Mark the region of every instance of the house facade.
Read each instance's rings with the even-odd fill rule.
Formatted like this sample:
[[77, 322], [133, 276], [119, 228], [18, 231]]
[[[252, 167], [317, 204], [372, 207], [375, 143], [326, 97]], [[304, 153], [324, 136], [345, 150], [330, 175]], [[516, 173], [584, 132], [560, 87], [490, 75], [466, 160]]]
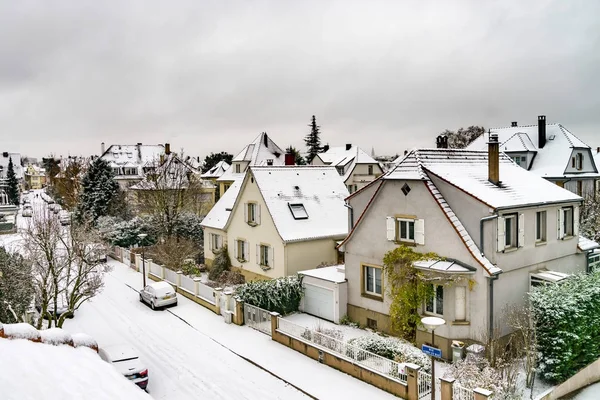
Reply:
[[[300, 271], [316, 267], [322, 263], [333, 263], [337, 261], [336, 243], [347, 235], [347, 216], [344, 200], [348, 193], [334, 167], [318, 167], [264, 166], [260, 167], [250, 167], [240, 184], [239, 193], [231, 205], [229, 215], [221, 215], [225, 222], [222, 229], [218, 229], [219, 216], [211, 211], [203, 223], [205, 230], [205, 258], [209, 265], [214, 259], [216, 250], [227, 245], [233, 268], [241, 272], [247, 280], [270, 279], [292, 275]], [[227, 191], [220, 201], [228, 201], [228, 196], [233, 191]]]
[[[391, 301], [382, 262], [384, 255], [401, 244], [413, 247], [419, 253], [434, 252], [443, 258], [415, 263], [416, 267], [434, 276], [433, 297], [421, 306], [420, 314], [442, 317], [447, 323], [435, 331], [436, 341], [446, 358], [450, 357], [451, 340], [480, 340], [498, 327], [504, 335], [510, 332], [496, 322], [507, 305], [521, 303], [530, 289], [532, 273], [570, 273], [587, 271], [587, 252], [599, 245], [595, 244], [582, 249], [578, 233], [578, 213], [582, 198], [518, 167], [507, 155], [499, 153], [497, 142], [491, 142], [489, 152], [439, 149], [410, 151], [390, 172], [347, 199], [351, 232], [340, 247], [345, 252], [346, 274], [348, 281], [348, 314], [352, 320], [385, 332], [393, 332], [389, 313]], [[431, 334], [420, 327], [417, 336], [418, 345], [430, 341]]]
[[473, 150], [485, 150], [489, 135], [497, 135], [500, 143], [500, 150], [512, 158], [515, 163], [525, 169], [583, 197], [595, 194], [596, 183], [600, 178], [598, 166], [594, 159], [592, 150], [589, 146], [560, 124], [547, 124], [545, 115], [540, 115], [538, 119], [538, 125], [519, 126], [517, 122], [512, 122], [510, 127], [490, 129], [489, 133], [482, 135], [466, 148]]
[[220, 190], [220, 185], [217, 183], [217, 179], [221, 177], [231, 166], [225, 161], [221, 159], [217, 164], [207, 171], [205, 173], [201, 174], [201, 178], [206, 181], [212, 183], [215, 189], [215, 193], [213, 202], [219, 201], [221, 193]]
[[26, 186], [30, 189], [39, 189], [43, 188], [46, 184], [46, 176], [45, 169], [41, 167], [32, 164], [28, 164], [25, 168], [24, 174], [24, 178]]
[[345, 146], [335, 147], [329, 147], [325, 152], [317, 154], [310, 163], [313, 165], [327, 165], [335, 167], [339, 174], [342, 178], [349, 192], [352, 193], [360, 189], [376, 179], [384, 173], [381, 164], [370, 156], [360, 148], [351, 144], [346, 144]]
[[141, 182], [144, 178], [145, 173], [159, 163], [161, 158], [170, 153], [170, 146], [168, 143], [164, 145], [144, 145], [140, 142], [135, 145], [111, 145], [104, 151], [104, 143], [102, 143], [102, 154], [100, 157], [108, 163], [112, 169], [115, 175], [115, 179], [119, 184], [121, 190], [127, 191], [129, 187]]

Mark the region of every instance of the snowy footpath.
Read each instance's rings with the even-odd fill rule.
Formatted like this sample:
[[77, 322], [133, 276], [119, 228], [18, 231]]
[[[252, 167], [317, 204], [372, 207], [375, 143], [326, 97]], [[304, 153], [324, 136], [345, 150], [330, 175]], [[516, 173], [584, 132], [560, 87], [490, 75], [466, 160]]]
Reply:
[[110, 264], [115, 268], [105, 278], [105, 287], [102, 293], [80, 307], [74, 319], [66, 321], [65, 328], [71, 332], [83, 332], [95, 337], [101, 347], [113, 344], [128, 343], [134, 346], [148, 366], [150, 379], [148, 391], [154, 399], [286, 399], [311, 399], [364, 398], [391, 399], [395, 397], [350, 376], [337, 371], [273, 341], [270, 337], [248, 327], [225, 324], [222, 317], [179, 295], [179, 305], [163, 311], [153, 311], [139, 301], [135, 289], [142, 287], [142, 276], [121, 263], [111, 260]]

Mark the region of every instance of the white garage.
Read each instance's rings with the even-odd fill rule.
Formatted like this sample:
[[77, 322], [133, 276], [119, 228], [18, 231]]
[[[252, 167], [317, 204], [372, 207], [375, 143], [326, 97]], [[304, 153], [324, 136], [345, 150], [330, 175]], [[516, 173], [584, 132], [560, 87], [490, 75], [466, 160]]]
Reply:
[[347, 282], [345, 276], [344, 264], [335, 266], [320, 268], [311, 270], [301, 271], [299, 273], [303, 278], [304, 295], [300, 305], [300, 311], [337, 323], [347, 313]]

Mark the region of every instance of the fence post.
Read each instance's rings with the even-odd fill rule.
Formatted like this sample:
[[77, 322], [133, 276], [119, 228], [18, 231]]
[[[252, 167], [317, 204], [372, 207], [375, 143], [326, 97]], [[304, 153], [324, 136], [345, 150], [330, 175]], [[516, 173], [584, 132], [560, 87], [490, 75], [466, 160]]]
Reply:
[[453, 400], [453, 386], [455, 379], [453, 378], [442, 378], [444, 377], [440, 378], [441, 388], [441, 400]]
[[408, 400], [419, 400], [418, 387], [418, 373], [422, 366], [410, 363], [406, 363], [405, 366], [407, 373], [407, 394]]
[[199, 283], [201, 283], [201, 278], [197, 277], [195, 277], [194, 279], [193, 277], [194, 285], [194, 295], [197, 296], [199, 295]]
[[[133, 253], [135, 254], [135, 258], [134, 258], [136, 269], [138, 272], [142, 270], [142, 255], [138, 253]], [[148, 267], [149, 269], [149, 266]]]
[[[229, 290], [223, 292], [223, 296], [225, 297], [225, 310], [228, 311], [232, 311], [234, 310], [229, 310], [230, 306], [230, 301], [232, 294], [233, 293]], [[223, 311], [222, 309], [221, 311]]]
[[216, 310], [215, 309], [216, 314], [220, 315], [221, 313], [220, 306], [220, 302], [223, 289], [219, 287], [214, 289], [215, 304]]
[[278, 327], [278, 319], [280, 315], [278, 312], [270, 312], [271, 318], [271, 336], [272, 338], [276, 336], [276, 331]]
[[176, 280], [176, 284], [177, 288], [181, 288], [181, 275], [184, 273], [181, 271], [176, 271], [177, 276]]
[[236, 299], [235, 303], [234, 324], [239, 325], [241, 325], [240, 326], [244, 324], [244, 302], [241, 300]]
[[474, 400], [486, 400], [490, 398], [492, 396], [493, 392], [489, 390], [481, 388], [477, 388], [473, 390], [474, 396]]

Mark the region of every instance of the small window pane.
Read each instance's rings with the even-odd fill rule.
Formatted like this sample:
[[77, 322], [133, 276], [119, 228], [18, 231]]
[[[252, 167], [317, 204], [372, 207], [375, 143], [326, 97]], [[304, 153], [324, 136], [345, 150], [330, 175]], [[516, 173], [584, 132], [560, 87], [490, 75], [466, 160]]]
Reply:
[[400, 221], [400, 225], [401, 229], [400, 236], [402, 239], [406, 239], [407, 237], [407, 221]]
[[410, 222], [408, 223], [409, 227], [409, 237], [407, 237], [411, 240], [414, 240], [414, 222]]
[[436, 314], [443, 315], [443, 286], [436, 286], [436, 308], [435, 312]]
[[512, 218], [506, 218], [505, 221], [505, 246], [510, 247], [512, 244], [511, 240], [512, 238], [512, 227], [513, 223]]
[[380, 294], [382, 293], [382, 288], [381, 273], [381, 269], [377, 268], [374, 269], [375, 275], [375, 293]]
[[373, 292], [373, 268], [369, 267], [367, 267], [366, 270], [366, 291], [371, 292]]

